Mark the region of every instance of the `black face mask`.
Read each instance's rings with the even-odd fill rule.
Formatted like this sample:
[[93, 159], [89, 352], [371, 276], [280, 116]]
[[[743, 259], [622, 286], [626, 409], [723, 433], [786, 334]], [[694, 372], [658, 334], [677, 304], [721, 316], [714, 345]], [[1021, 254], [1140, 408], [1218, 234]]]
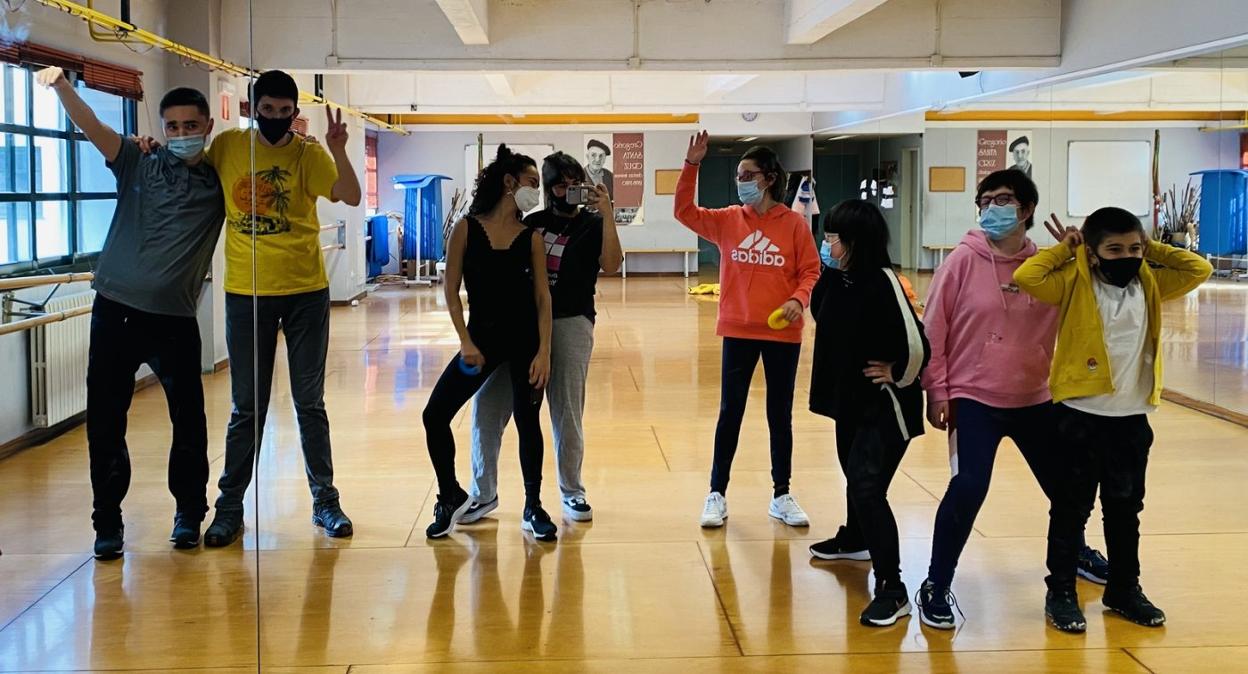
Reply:
[[578, 206], [567, 203], [566, 195], [562, 197], [551, 194], [548, 199], [551, 206], [555, 211], [566, 214], [571, 214], [576, 212]]
[[1125, 288], [1134, 279], [1138, 276], [1142, 263], [1142, 258], [1130, 257], [1111, 259], [1102, 258], [1098, 255], [1099, 263], [1098, 267], [1104, 279], [1109, 283], [1120, 288]]
[[293, 116], [282, 118], [271, 118], [260, 115], [256, 115], [255, 121], [260, 133], [269, 143], [274, 145], [280, 142], [290, 130], [294, 120]]

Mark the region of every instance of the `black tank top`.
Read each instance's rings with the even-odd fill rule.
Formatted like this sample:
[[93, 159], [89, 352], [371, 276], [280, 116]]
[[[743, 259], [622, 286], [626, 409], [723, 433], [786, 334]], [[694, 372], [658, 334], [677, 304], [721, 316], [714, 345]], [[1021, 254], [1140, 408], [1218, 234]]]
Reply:
[[474, 216], [467, 216], [468, 231], [463, 263], [463, 275], [468, 296], [469, 310], [468, 331], [474, 342], [483, 351], [527, 352], [536, 350], [538, 340], [536, 303], [534, 298], [532, 266], [532, 230], [527, 228], [516, 236], [507, 249], [494, 249], [483, 226]]

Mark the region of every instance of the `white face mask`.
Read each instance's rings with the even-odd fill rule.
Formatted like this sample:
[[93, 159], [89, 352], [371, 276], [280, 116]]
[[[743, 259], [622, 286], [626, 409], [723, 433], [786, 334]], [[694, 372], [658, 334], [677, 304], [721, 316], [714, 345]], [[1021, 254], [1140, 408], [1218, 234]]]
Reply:
[[523, 212], [526, 213], [538, 207], [540, 203], [540, 191], [536, 188], [527, 186], [523, 186], [515, 190], [513, 195], [518, 209]]

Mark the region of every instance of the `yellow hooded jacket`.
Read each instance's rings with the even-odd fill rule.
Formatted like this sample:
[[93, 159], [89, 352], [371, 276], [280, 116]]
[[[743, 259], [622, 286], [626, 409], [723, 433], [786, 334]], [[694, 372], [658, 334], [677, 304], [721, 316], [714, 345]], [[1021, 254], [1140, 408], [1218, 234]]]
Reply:
[[[1114, 391], [1109, 359], [1103, 333], [1086, 246], [1078, 246], [1076, 251], [1064, 242], [1041, 251], [1023, 263], [1014, 273], [1014, 280], [1021, 289], [1043, 302], [1060, 307], [1057, 343], [1051, 366], [1050, 387], [1054, 401], [1108, 394]], [[1147, 305], [1148, 327], [1154, 350], [1154, 384], [1149, 404], [1159, 405], [1162, 386], [1162, 362], [1160, 332], [1160, 303], [1188, 293], [1210, 277], [1212, 266], [1197, 254], [1149, 240], [1145, 255], [1146, 260], [1162, 267], [1154, 270], [1147, 263], [1141, 266], [1140, 277]]]

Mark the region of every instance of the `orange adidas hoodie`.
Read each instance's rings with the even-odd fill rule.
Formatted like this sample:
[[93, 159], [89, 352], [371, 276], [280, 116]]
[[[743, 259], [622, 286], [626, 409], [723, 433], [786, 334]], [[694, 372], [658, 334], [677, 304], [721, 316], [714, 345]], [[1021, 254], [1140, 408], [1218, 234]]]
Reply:
[[768, 316], [790, 299], [796, 299], [804, 308], [809, 306], [811, 293], [821, 274], [821, 264], [811, 230], [805, 218], [783, 205], [777, 205], [761, 216], [750, 206], [735, 206], [719, 209], [700, 208], [694, 202], [699, 167], [686, 163], [680, 176], [675, 196], [675, 218], [703, 238], [715, 244], [721, 253], [720, 278], [721, 290], [717, 329], [718, 336], [797, 343], [801, 343], [803, 321], [798, 321], [781, 330], [772, 330], [767, 323]]

